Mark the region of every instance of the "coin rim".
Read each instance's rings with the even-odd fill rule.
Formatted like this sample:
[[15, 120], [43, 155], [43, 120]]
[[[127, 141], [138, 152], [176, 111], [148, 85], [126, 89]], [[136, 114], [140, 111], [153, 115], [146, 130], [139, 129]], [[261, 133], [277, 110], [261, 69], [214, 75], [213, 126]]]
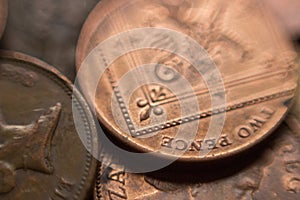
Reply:
[[[91, 151], [98, 152], [98, 140], [95, 122], [92, 114], [84, 98], [81, 94], [77, 88], [75, 88], [71, 82], [55, 68], [41, 60], [25, 54], [13, 51], [4, 50], [0, 50], [0, 59], [6, 59], [11, 60], [15, 62], [22, 62], [28, 65], [32, 66], [32, 67], [50, 74], [58, 80], [65, 85], [64, 86], [70, 91], [66, 91], [60, 86], [67, 94], [72, 99], [72, 94], [76, 98], [80, 106], [83, 111], [85, 116], [81, 116], [87, 119], [90, 125], [84, 127], [88, 129], [87, 133], [90, 133], [85, 137], [90, 138]], [[87, 150], [86, 154], [85, 167], [83, 170], [83, 175], [77, 185], [77, 191], [72, 194], [71, 197], [73, 199], [84, 199], [88, 197], [92, 186], [94, 182], [94, 178], [97, 170], [97, 161]], [[55, 83], [55, 80], [49, 76], [42, 74]], [[90, 160], [90, 162], [86, 161]]]
[[[296, 91], [296, 87], [295, 89], [290, 104], [286, 106], [286, 110], [280, 119], [276, 121], [274, 125], [258, 138], [258, 139], [246, 142], [238, 147], [229, 150], [225, 152], [220, 152], [216, 155], [214, 154], [208, 157], [201, 158], [196, 156], [186, 157], [181, 157], [177, 158], [176, 156], [164, 153], [156, 156], [159, 158], [169, 160], [175, 160], [172, 158], [176, 158], [176, 162], [192, 163], [197, 162], [207, 162], [214, 161], [220, 159], [225, 159], [229, 157], [233, 156], [252, 148], [263, 141], [273, 133], [283, 121], [291, 108], [295, 99]], [[117, 6], [111, 1], [107, 0], [103, 0], [98, 3], [90, 13], [85, 21], [78, 39], [76, 50], [76, 70], [78, 71], [83, 62], [84, 64], [85, 56], [87, 56], [85, 51], [90, 44], [90, 39], [94, 34], [97, 30], [98, 25], [100, 24], [98, 20], [102, 20], [109, 15], [111, 10], [105, 10], [104, 12], [100, 12], [97, 10], [102, 9], [102, 7], [110, 4], [114, 9]], [[122, 143], [142, 153], [148, 153], [153, 152], [141, 144], [133, 141], [129, 139], [118, 131], [110, 124], [108, 119], [101, 114], [97, 108], [97, 104], [95, 110], [97, 117], [101, 125], [103, 125], [110, 135], [116, 138]], [[280, 30], [278, 26], [271, 25], [276, 24], [273, 16], [267, 8], [265, 3], [258, 0], [253, 1], [258, 5], [259, 9], [264, 16], [267, 25], [269, 28], [273, 28], [269, 31], [278, 36], [282, 39], [286, 38], [286, 40], [280, 42], [287, 44], [287, 46], [293, 46], [288, 42], [286, 32]], [[299, 87], [297, 79], [294, 83]], [[79, 86], [83, 89], [84, 92], [84, 87]], [[279, 43], [276, 45], [280, 45]]]

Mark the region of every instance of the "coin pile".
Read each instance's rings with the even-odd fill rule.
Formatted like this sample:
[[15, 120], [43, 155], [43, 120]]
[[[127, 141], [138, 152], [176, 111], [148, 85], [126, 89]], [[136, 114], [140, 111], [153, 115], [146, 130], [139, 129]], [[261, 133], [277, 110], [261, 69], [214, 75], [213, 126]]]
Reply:
[[185, 200], [216, 199], [232, 200], [265, 199], [300, 199], [300, 98], [298, 90], [297, 53], [285, 32], [280, 28], [265, 4], [257, 0], [234, 0], [229, 3], [222, 0], [105, 0], [72, 1], [70, 8], [65, 2], [32, 1], [26, 2], [0, 0], [0, 126], [0, 200], [45, 200], [62, 200], [66, 199], [87, 200], [133, 200], [176, 199]]

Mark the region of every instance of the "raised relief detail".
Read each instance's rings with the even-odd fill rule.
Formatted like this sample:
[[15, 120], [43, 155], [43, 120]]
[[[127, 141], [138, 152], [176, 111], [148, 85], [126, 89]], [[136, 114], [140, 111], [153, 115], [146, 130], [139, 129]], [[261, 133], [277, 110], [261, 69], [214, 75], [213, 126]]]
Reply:
[[[284, 183], [283, 183], [285, 187], [288, 192], [296, 194], [300, 193], [300, 161], [296, 160], [292, 160], [294, 161], [286, 161], [285, 164], [286, 170], [286, 174], [283, 179], [284, 181]], [[285, 153], [288, 154], [290, 153]]]
[[[205, 118], [225, 112], [229, 112], [249, 106], [251, 106], [268, 101], [292, 94], [293, 92], [294, 94], [294, 89], [291, 90], [273, 94], [267, 96], [261, 97], [247, 101], [236, 104], [225, 106], [227, 107], [221, 107], [214, 110], [210, 110], [202, 112], [202, 113], [187, 117], [170, 121], [168, 121], [159, 125], [146, 129], [136, 130], [132, 136], [137, 137], [155, 132], [161, 130], [180, 125], [184, 123], [188, 123], [192, 121], [199, 120], [203, 118]], [[242, 135], [243, 137], [241, 138], [246, 138], [250, 136], [253, 132], [251, 129], [252, 126], [258, 126], [259, 122], [255, 120], [250, 123], [252, 124], [250, 128], [247, 126], [241, 126], [237, 128], [238, 135]], [[264, 121], [267, 122], [273, 115], [274, 113], [275, 112], [267, 108], [265, 108], [261, 111], [262, 117], [265, 117]]]
[[54, 106], [49, 108], [49, 110], [44, 114], [40, 116], [38, 120], [28, 125], [7, 125], [2, 115], [0, 115], [0, 193], [9, 193], [15, 186], [15, 180], [16, 170], [20, 169], [37, 171], [41, 173], [50, 174], [54, 173], [54, 168], [51, 162], [51, 142], [57, 126], [62, 108], [60, 103], [58, 103]]
[[[126, 181], [125, 177], [126, 175], [124, 171], [116, 170], [108, 168], [103, 177], [105, 178], [102, 180], [101, 181], [102, 185], [107, 191], [107, 195], [110, 200], [121, 199], [128, 199], [127, 193], [125, 185], [126, 184], [125, 180]], [[113, 186], [115, 185], [116, 187]]]
[[[190, 26], [189, 28], [195, 33], [194, 37], [203, 46], [214, 59], [217, 64], [220, 64], [222, 59], [228, 56], [223, 55], [225, 52], [233, 54], [231, 57], [238, 57], [242, 62], [248, 59], [253, 59], [252, 50], [248, 44], [240, 38], [239, 34], [225, 27], [223, 22], [227, 12], [227, 5], [223, 4], [224, 5], [219, 7], [219, 8], [212, 11], [207, 18], [211, 21], [207, 21], [203, 20], [199, 23], [199, 16], [195, 17], [190, 17], [186, 22]], [[226, 49], [226, 51], [222, 52], [222, 49]], [[195, 13], [190, 13], [193, 14], [200, 15]]]
[[[174, 10], [174, 3], [165, 2], [165, 6], [153, 6], [151, 10], [149, 10], [145, 13], [145, 17], [144, 24], [151, 27], [156, 26], [161, 26], [161, 21], [167, 21], [168, 15], [165, 13], [172, 13], [174, 21], [168, 21], [168, 22], [178, 26], [182, 29], [184, 29], [182, 25], [184, 23], [185, 31], [186, 33], [198, 41], [215, 60], [218, 63], [227, 56], [223, 55], [224, 53], [228, 54], [232, 54], [231, 56], [232, 58], [237, 57], [242, 61], [253, 58], [252, 51], [249, 44], [242, 39], [239, 34], [227, 28], [224, 24], [224, 19], [228, 11], [228, 5], [225, 4], [219, 5], [219, 8], [216, 8], [202, 12], [199, 12], [199, 8], [195, 8], [194, 1], [184, 1], [179, 3], [175, 3], [178, 9]], [[162, 16], [153, 17], [153, 9], [161, 12]], [[160, 42], [171, 41], [166, 39]], [[227, 50], [222, 52], [222, 49], [226, 49]], [[221, 48], [226, 47], [228, 48]]]
[[62, 177], [57, 181], [59, 181], [58, 185], [55, 189], [54, 191], [54, 195], [48, 199], [51, 200], [64, 200], [69, 198], [70, 194], [72, 194], [72, 191], [74, 187], [74, 183], [71, 182], [66, 180], [66, 179]]
[[152, 112], [156, 115], [158, 116], [163, 114], [164, 113], [163, 109], [159, 106], [153, 106], [152, 103], [154, 103], [160, 100], [161, 100], [165, 99], [166, 95], [166, 94], [163, 87], [161, 86], [156, 86], [158, 87], [154, 87], [150, 92], [150, 97], [151, 101], [150, 102], [146, 99], [138, 99], [137, 102], [137, 106], [141, 108], [143, 108], [140, 113], [140, 121], [143, 121], [149, 119]]
[[183, 139], [179, 139], [173, 138], [167, 136], [163, 136], [161, 146], [164, 147], [174, 149], [181, 151], [198, 152], [205, 150], [209, 150], [230, 146], [232, 143], [230, 139], [229, 139], [227, 135], [223, 135], [219, 137], [221, 138], [216, 139], [216, 138], [201, 140], [201, 139], [193, 141], [188, 141]]
[[[147, 27], [160, 27], [166, 25], [179, 30], [188, 35], [200, 44], [208, 53], [199, 64], [205, 75], [209, 78], [208, 82], [214, 83], [215, 87], [208, 89], [202, 84], [197, 84], [193, 85], [194, 92], [175, 95], [170, 92], [164, 92], [168, 89], [150, 84], [142, 88], [141, 97], [135, 100], [134, 103], [138, 111], [128, 113], [128, 108], [125, 107], [123, 101], [118, 101], [120, 107], [132, 137], [139, 137], [186, 123], [226, 112], [232, 111], [246, 107], [255, 105], [294, 94], [295, 90], [291, 89], [280, 92], [276, 92], [260, 93], [258, 97], [246, 98], [242, 97], [235, 97], [236, 102], [227, 102], [228, 106], [213, 108], [206, 108], [200, 113], [192, 113], [188, 116], [170, 115], [169, 121], [161, 123], [149, 124], [143, 122], [149, 120], [151, 116], [159, 117], [166, 113], [170, 113], [170, 108], [163, 105], [173, 106], [180, 99], [188, 99], [193, 96], [200, 97], [207, 95], [211, 95], [210, 92], [219, 88], [218, 81], [214, 82], [212, 59], [216, 63], [219, 70], [223, 72], [223, 63], [236, 63], [246, 65], [255, 63], [259, 68], [251, 70], [243, 70], [239, 73], [234, 72], [224, 75], [224, 83], [222, 83], [227, 93], [231, 91], [237, 92], [238, 88], [243, 85], [247, 86], [266, 79], [276, 78], [277, 79], [285, 77], [293, 70], [292, 64], [293, 56], [291, 53], [286, 53], [280, 57], [275, 57], [268, 53], [265, 55], [258, 54], [255, 42], [244, 38], [243, 34], [231, 27], [227, 27], [225, 18], [230, 11], [230, 7], [226, 4], [220, 3], [217, 7], [214, 5], [202, 7], [193, 1], [181, 1], [176, 3], [167, 1], [161, 4], [150, 4], [145, 10], [142, 23]], [[164, 83], [176, 82], [182, 76], [192, 83], [194, 82], [191, 63], [180, 56], [173, 53], [161, 50], [163, 46], [166, 49], [172, 49], [174, 53], [180, 48], [186, 50], [191, 57], [196, 53], [191, 51], [191, 46], [188, 41], [179, 46], [173, 37], [162, 34], [157, 34], [156, 40], [149, 46], [157, 50], [157, 55], [150, 58], [152, 63], [157, 63], [153, 72], [157, 79]], [[112, 84], [118, 82], [118, 74], [111, 69], [109, 77], [111, 84], [113, 90], [118, 100], [122, 98], [118, 86]], [[242, 137], [247, 138], [253, 131], [246, 127], [242, 127], [241, 132]], [[263, 122], [259, 119], [253, 119], [249, 126], [254, 126], [255, 131]], [[276, 66], [283, 66], [277, 69]], [[132, 119], [131, 115], [136, 115]], [[143, 126], [135, 126], [139, 124]], [[177, 8], [174, 8], [175, 3]]]
[[260, 182], [253, 178], [247, 177], [243, 177], [239, 182], [236, 187], [236, 195], [237, 199], [246, 200], [253, 200], [253, 194], [258, 188], [259, 190], [259, 184]]
[[163, 181], [153, 178], [145, 176], [144, 179], [146, 182], [155, 188], [161, 191], [166, 192], [173, 192], [180, 189], [181, 188], [179, 184], [177, 184], [169, 182]]
[[17, 68], [3, 64], [0, 69], [0, 80], [5, 78], [6, 79], [19, 83], [26, 87], [33, 87], [36, 83], [38, 80], [38, 75], [34, 72], [26, 70], [22, 68]]
[[275, 111], [272, 110], [268, 108], [263, 108], [260, 113], [260, 114], [256, 116], [252, 116], [248, 119], [246, 124], [238, 127], [237, 130], [238, 130], [237, 133], [239, 137], [244, 139], [249, 137], [262, 128], [263, 125], [271, 119], [275, 112]]

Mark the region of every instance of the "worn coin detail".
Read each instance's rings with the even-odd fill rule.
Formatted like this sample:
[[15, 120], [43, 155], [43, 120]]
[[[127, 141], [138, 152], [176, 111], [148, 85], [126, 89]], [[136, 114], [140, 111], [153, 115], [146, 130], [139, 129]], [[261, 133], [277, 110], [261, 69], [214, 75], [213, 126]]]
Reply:
[[[60, 200], [65, 199], [86, 199], [90, 194], [88, 193], [93, 181], [96, 169], [96, 161], [88, 151], [92, 152], [97, 150], [97, 145], [95, 125], [88, 107], [80, 93], [76, 90], [68, 80], [52, 67], [41, 61], [29, 56], [14, 52], [0, 51], [0, 58], [0, 178], [0, 199], [4, 200], [19, 199], [25, 200], [38, 199]], [[73, 112], [77, 112], [80, 117], [77, 121], [82, 123], [82, 133], [88, 142], [87, 148], [82, 144], [74, 125], [73, 116]], [[72, 100], [75, 105], [75, 109], [72, 112]]]
[[4, 31], [6, 23], [7, 17], [8, 8], [8, 4], [7, 0], [0, 0], [0, 39]]
[[[278, 126], [291, 104], [297, 84], [297, 76], [293, 62], [295, 58], [295, 54], [286, 38], [282, 35], [263, 5], [257, 1], [244, 1], [236, 0], [227, 5], [220, 0], [210, 1], [197, 1], [185, 0], [179, 1], [157, 0], [124, 0], [108, 1], [104, 0], [100, 2], [92, 12], [84, 25], [79, 41], [77, 51], [77, 67], [79, 71], [82, 66], [91, 68], [90, 73], [83, 74], [79, 81], [86, 96], [93, 103], [101, 123], [108, 129], [110, 133], [124, 143], [141, 152], [158, 152], [165, 157], [175, 157], [172, 152], [181, 151], [186, 152], [178, 159], [182, 161], [206, 161], [226, 157], [242, 151], [261, 141]], [[117, 34], [121, 35], [137, 28], [141, 29], [146, 27], [170, 29], [176, 31], [197, 41], [210, 56], [203, 59], [201, 65], [203, 74], [199, 74], [190, 60], [174, 53], [169, 49], [189, 49], [188, 45], [177, 46], [176, 38], [158, 33], [156, 38], [151, 38], [161, 49], [150, 48], [136, 49], [136, 44], [144, 40], [148, 40], [146, 32], [141, 38], [130, 37], [121, 40], [108, 50], [103, 44]], [[218, 94], [218, 87], [223, 87], [225, 92], [226, 104], [219, 107], [212, 107], [211, 97]], [[209, 77], [212, 83], [215, 77], [209, 75], [213, 66], [206, 62], [212, 60], [222, 76], [222, 85], [219, 81], [211, 86], [203, 77]], [[107, 68], [100, 79], [95, 95], [91, 87], [95, 73], [104, 64]], [[180, 101], [192, 104], [192, 96], [196, 96], [199, 110], [190, 109], [183, 114]], [[215, 124], [211, 124], [213, 118], [226, 113], [224, 125], [221, 129]], [[150, 77], [157, 82], [141, 85], [131, 91], [129, 86], [142, 80], [146, 80]], [[193, 92], [187, 91], [178, 81], [183, 78], [192, 86]], [[108, 60], [114, 55], [118, 55], [118, 49], [132, 49], [118, 57], [109, 64]], [[184, 131], [185, 137], [178, 138], [176, 134], [181, 126], [185, 126]], [[198, 130], [194, 139], [185, 139], [192, 134], [196, 121]], [[95, 65], [91, 63], [86, 64], [86, 59], [94, 53]], [[208, 129], [214, 132], [222, 131], [219, 136], [207, 136]], [[141, 70], [140, 65], [153, 64], [149, 70]], [[166, 83], [176, 85], [176, 90], [165, 87]], [[190, 51], [190, 57], [197, 56], [197, 52]], [[208, 152], [204, 157], [202, 152]]]
[[[176, 173], [165, 173], [163, 177], [152, 177], [148, 175], [136, 174], [127, 173], [121, 170], [117, 170], [101, 166], [98, 170], [98, 177], [95, 185], [94, 196], [94, 200], [118, 200], [133, 199], [137, 200], [176, 199], [188, 200], [209, 199], [235, 200], [274, 199], [279, 200], [286, 199], [291, 200], [300, 198], [300, 143], [299, 122], [297, 127], [293, 127], [282, 124], [276, 132], [276, 136], [261, 150], [243, 160], [244, 164], [248, 160], [252, 160], [250, 164], [229, 176], [222, 166], [219, 166], [219, 172], [217, 178], [215, 171], [204, 174], [200, 172], [192, 174], [187, 171], [180, 171]], [[238, 169], [241, 163], [232, 163], [230, 168], [234, 169]], [[209, 177], [216, 177], [209, 181], [202, 176]]]
[[278, 200], [285, 199], [300, 199], [300, 151], [299, 147], [300, 139], [300, 122], [299, 115], [300, 95], [298, 93], [294, 107], [288, 115], [285, 121], [275, 132], [274, 136], [269, 139], [262, 148], [252, 154], [241, 162], [231, 164], [231, 169], [238, 169], [229, 177], [221, 165], [218, 170], [220, 174], [213, 170], [204, 177], [215, 177], [208, 181], [203, 178], [204, 174], [197, 172], [180, 171], [174, 174], [170, 174], [166, 173], [164, 177], [158, 178], [154, 178], [148, 175], [127, 173], [123, 171], [110, 168], [102, 165], [98, 167], [98, 174], [94, 190], [94, 200], [100, 200], [145, 199], [149, 200], [156, 199], [183, 199], [188, 200], [195, 199], [243, 199], [247, 200], [258, 199], [274, 199]]

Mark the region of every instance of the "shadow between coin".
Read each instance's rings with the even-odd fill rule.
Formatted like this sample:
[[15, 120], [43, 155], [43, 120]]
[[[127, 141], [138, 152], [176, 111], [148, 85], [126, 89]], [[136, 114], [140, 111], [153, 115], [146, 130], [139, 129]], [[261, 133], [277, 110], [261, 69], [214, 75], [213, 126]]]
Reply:
[[[282, 136], [285, 132], [280, 129], [286, 128], [286, 124], [281, 124], [274, 133], [269, 136], [264, 140], [248, 150], [233, 156], [213, 161], [188, 163], [184, 162], [175, 162], [168, 166], [160, 170], [154, 172], [146, 173], [145, 176], [151, 179], [156, 179], [162, 181], [176, 183], [185, 183], [189, 184], [198, 183], [206, 183], [211, 182], [233, 176], [250, 168], [256, 166], [266, 166], [272, 162], [272, 158], [266, 153], [271, 150], [270, 149], [272, 141], [276, 140]], [[119, 147], [130, 152], [138, 153], [137, 151], [133, 151], [130, 147], [123, 144], [116, 138], [111, 134], [109, 134], [108, 130], [102, 127], [106, 135], [110, 140], [113, 143]], [[103, 149], [105, 145], [101, 147], [103, 152], [104, 151], [109, 155], [115, 155], [110, 149]], [[148, 163], [136, 163], [136, 165], [142, 166]], [[163, 159], [161, 158], [154, 158], [157, 159]], [[128, 166], [123, 166], [126, 168]]]

